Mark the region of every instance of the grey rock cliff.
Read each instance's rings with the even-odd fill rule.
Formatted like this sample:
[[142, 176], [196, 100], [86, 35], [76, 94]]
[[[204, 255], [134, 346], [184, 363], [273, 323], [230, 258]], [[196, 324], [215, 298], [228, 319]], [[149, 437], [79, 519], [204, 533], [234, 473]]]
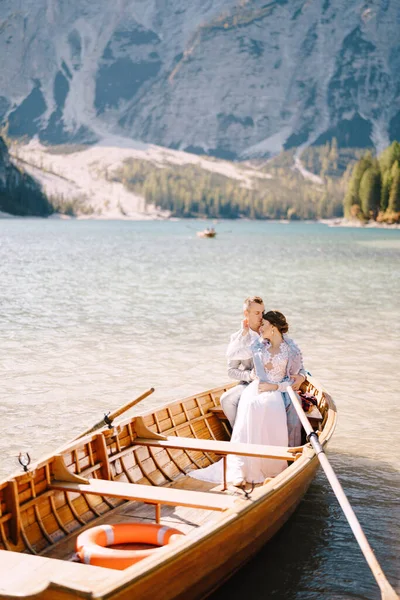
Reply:
[[39, 135], [42, 140], [54, 143], [69, 141], [93, 141], [109, 132], [166, 146], [228, 157], [267, 155], [289, 147], [325, 142], [335, 136], [341, 146], [376, 146], [379, 150], [400, 135], [400, 2], [396, 0], [263, 0], [169, 0], [65, 1], [59, 0], [3, 0], [0, 6], [0, 55], [6, 58], [0, 74], [0, 119], [8, 119], [10, 135]]

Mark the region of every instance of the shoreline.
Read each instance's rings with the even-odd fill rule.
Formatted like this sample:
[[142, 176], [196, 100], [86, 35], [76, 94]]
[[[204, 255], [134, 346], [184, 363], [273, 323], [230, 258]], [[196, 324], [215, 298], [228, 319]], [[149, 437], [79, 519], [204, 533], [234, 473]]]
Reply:
[[231, 219], [227, 218], [217, 219], [213, 217], [180, 217], [164, 215], [162, 211], [146, 215], [145, 213], [141, 214], [125, 216], [121, 215], [68, 215], [61, 213], [54, 213], [48, 216], [25, 215], [15, 215], [0, 211], [0, 219], [17, 219], [24, 220], [31, 219], [75, 221], [87, 220], [98, 221], [166, 221], [175, 222], [180, 221], [211, 222], [238, 222], [242, 221], [249, 222], [262, 222], [286, 224], [322, 224], [331, 227], [338, 227], [374, 229], [388, 229], [393, 230], [400, 229], [400, 223], [391, 224], [375, 222], [375, 221], [364, 223], [357, 220], [350, 220], [345, 218], [319, 219], [298, 219], [294, 220], [280, 219], [255, 219], [245, 218]]
[[[262, 179], [272, 179], [272, 174], [260, 172], [254, 165], [236, 165], [221, 159], [213, 159], [149, 144], [137, 144], [130, 140], [113, 136], [107, 136], [98, 143], [83, 150], [72, 147], [73, 152], [67, 153], [42, 145], [37, 139], [33, 139], [27, 144], [13, 143], [9, 150], [11, 160], [40, 183], [43, 191], [54, 207], [64, 212], [54, 213], [48, 216], [23, 216], [0, 213], [0, 218], [47, 218], [65, 220], [106, 220], [131, 221], [188, 220], [208, 222], [233, 221], [263, 221], [283, 223], [321, 223], [330, 227], [371, 228], [396, 229], [400, 228], [400, 223], [391, 224], [372, 221], [364, 223], [356, 219], [350, 220], [343, 217], [304, 219], [257, 219], [243, 218], [223, 219], [211, 217], [180, 217], [172, 216], [170, 211], [161, 209], [154, 204], [147, 203], [143, 192], [132, 191], [123, 183], [121, 178], [114, 179], [113, 174], [123, 167], [127, 160], [145, 161], [157, 168], [192, 165], [209, 173], [217, 173], [233, 180], [240, 186], [250, 189], [255, 181]], [[302, 168], [301, 173], [307, 179], [309, 172]], [[297, 169], [301, 166], [298, 160]]]
[[400, 223], [394, 223], [392, 224], [374, 221], [363, 223], [357, 219], [353, 220], [348, 219], [341, 217], [342, 218], [322, 219], [318, 219], [317, 221], [330, 227], [339, 227], [362, 228], [367, 228], [390, 229], [400, 229]]

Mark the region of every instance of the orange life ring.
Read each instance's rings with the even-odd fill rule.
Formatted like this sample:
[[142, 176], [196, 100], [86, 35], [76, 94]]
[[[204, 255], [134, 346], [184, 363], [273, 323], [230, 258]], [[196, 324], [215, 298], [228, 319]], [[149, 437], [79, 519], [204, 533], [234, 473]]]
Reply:
[[137, 543], [150, 544], [154, 546], [165, 546], [184, 534], [179, 530], [169, 527], [155, 524], [139, 523], [120, 523], [96, 526], [85, 531], [78, 536], [76, 543], [76, 551], [82, 563], [122, 570], [154, 553], [159, 548], [153, 548], [141, 550], [126, 550], [109, 548], [108, 546], [120, 544]]

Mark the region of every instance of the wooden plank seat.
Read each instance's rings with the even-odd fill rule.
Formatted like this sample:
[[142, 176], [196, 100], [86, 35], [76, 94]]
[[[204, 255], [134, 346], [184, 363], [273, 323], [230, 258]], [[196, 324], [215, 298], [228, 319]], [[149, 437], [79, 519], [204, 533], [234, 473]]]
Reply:
[[244, 456], [279, 459], [294, 462], [303, 448], [291, 448], [276, 446], [240, 443], [207, 439], [172, 436], [164, 437], [160, 436], [156, 438], [148, 438], [138, 437], [134, 440], [136, 445], [199, 451], [210, 452], [223, 456], [223, 469], [224, 485], [223, 489], [227, 490], [226, 469], [226, 458], [228, 454], [234, 454]]
[[[310, 418], [323, 421], [323, 417], [321, 413], [318, 408], [319, 407], [313, 406], [311, 410], [310, 411], [306, 413], [306, 415], [310, 420]], [[221, 406], [217, 406], [209, 408], [209, 412], [216, 414], [220, 419], [228, 420]]]
[[98, 586], [103, 586], [105, 581], [116, 585], [120, 579], [121, 571], [74, 562], [18, 552], [0, 550], [0, 563], [1, 567], [0, 580], [0, 596], [12, 599], [27, 598], [31, 599], [41, 597], [43, 592], [53, 583], [45, 597], [54, 599], [64, 597], [64, 593], [59, 594], [55, 588], [58, 586], [67, 588], [73, 586], [77, 590], [75, 598], [89, 598], [89, 588], [94, 589]]
[[321, 413], [318, 408], [319, 407], [313, 406], [311, 410], [310, 411], [306, 413], [306, 415], [313, 429], [317, 429], [320, 430], [321, 428], [321, 424], [323, 420], [323, 417]]
[[[317, 406], [313, 406], [311, 410], [306, 415], [314, 429], [319, 429], [321, 424], [323, 417]], [[229, 422], [221, 406], [210, 407], [209, 411], [217, 416], [220, 420], [225, 422]]]
[[67, 492], [73, 492], [81, 494], [89, 494], [122, 498], [129, 500], [143, 502], [147, 504], [154, 504], [156, 509], [156, 522], [159, 523], [161, 514], [161, 505], [170, 505], [204, 509], [218, 511], [224, 511], [234, 506], [235, 498], [228, 495], [210, 492], [204, 492], [160, 487], [98, 479], [90, 479], [85, 483], [79, 483], [71, 481], [63, 481], [53, 480], [50, 486], [52, 489]]
[[217, 406], [209, 408], [209, 412], [213, 413], [220, 419], [226, 421], [228, 421], [228, 419], [223, 410], [221, 406]]

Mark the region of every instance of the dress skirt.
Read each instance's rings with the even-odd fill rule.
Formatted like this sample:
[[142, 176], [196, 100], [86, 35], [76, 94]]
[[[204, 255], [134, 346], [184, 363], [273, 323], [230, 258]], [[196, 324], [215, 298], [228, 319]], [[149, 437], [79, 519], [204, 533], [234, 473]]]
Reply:
[[[267, 445], [288, 446], [288, 432], [286, 411], [282, 394], [280, 391], [258, 393], [258, 381], [253, 381], [243, 392], [240, 400], [231, 439], [231, 442]], [[287, 467], [286, 461], [275, 459], [269, 459], [232, 455], [227, 456], [227, 481], [231, 482], [242, 478], [251, 483], [263, 483], [266, 478], [276, 476]], [[223, 460], [202, 469], [195, 470], [189, 473], [191, 477], [209, 482], [222, 483], [223, 479]]]

